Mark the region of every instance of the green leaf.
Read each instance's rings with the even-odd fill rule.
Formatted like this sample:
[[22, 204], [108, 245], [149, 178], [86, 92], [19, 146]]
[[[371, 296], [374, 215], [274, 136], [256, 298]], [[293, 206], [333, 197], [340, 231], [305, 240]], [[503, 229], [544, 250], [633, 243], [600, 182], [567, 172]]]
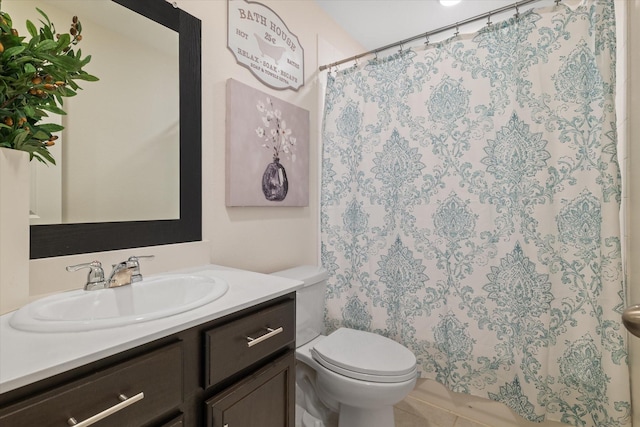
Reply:
[[26, 23], [27, 29], [30, 35], [34, 38], [38, 37], [38, 33], [36, 28], [34, 24], [29, 20], [27, 20]]
[[48, 17], [46, 13], [40, 9], [36, 7], [36, 10], [45, 18], [47, 25], [47, 26], [51, 26], [51, 22]]
[[58, 44], [53, 40], [46, 39], [37, 44], [35, 48], [36, 51], [46, 51], [54, 49], [56, 49]]
[[45, 123], [47, 124], [42, 124], [37, 126], [38, 128], [50, 133], [61, 131], [64, 129], [64, 126], [52, 123]]
[[99, 81], [99, 78], [89, 74], [85, 73], [82, 73], [74, 77], [74, 79], [89, 81], [93, 82], [94, 81]]
[[41, 36], [44, 36], [45, 39], [48, 39], [53, 40], [53, 33], [50, 27], [48, 26], [46, 26], [41, 28]]
[[21, 64], [29, 62], [31, 62], [35, 64], [40, 65], [43, 61], [32, 56], [26, 55], [25, 56], [21, 56], [17, 58], [15, 58], [13, 62], [16, 64]]
[[41, 108], [44, 110], [57, 114], [62, 115], [66, 115], [66, 112], [60, 108], [56, 106], [52, 105], [44, 104], [46, 105], [41, 105]]
[[61, 56], [57, 56], [43, 53], [41, 58], [48, 60], [53, 64], [57, 66], [62, 68], [68, 72], [72, 72], [78, 69], [79, 62], [73, 58], [65, 55]]
[[35, 158], [39, 161], [46, 164], [48, 160], [52, 165], [56, 165], [55, 159], [51, 156], [50, 152], [45, 148], [47, 147], [39, 147], [32, 153]]
[[24, 107], [24, 111], [27, 117], [35, 117], [33, 116], [37, 113], [36, 112], [33, 107], [27, 105]]
[[33, 135], [33, 138], [41, 141], [44, 140], [48, 139], [50, 135], [45, 132], [46, 131], [41, 130], [37, 130]]
[[59, 39], [57, 43], [57, 50], [61, 50], [65, 47], [69, 45], [71, 41], [70, 35], [68, 34], [62, 34]]
[[19, 54], [25, 50], [25, 46], [20, 45], [18, 46], [14, 46], [10, 48], [6, 49], [2, 55], [3, 58], [11, 58], [11, 57]]
[[18, 148], [25, 142], [29, 135], [29, 133], [25, 130], [18, 130], [13, 140], [13, 145]]
[[24, 67], [24, 69], [25, 73], [30, 74], [35, 74], [37, 71], [35, 67], [30, 63], [26, 63]]

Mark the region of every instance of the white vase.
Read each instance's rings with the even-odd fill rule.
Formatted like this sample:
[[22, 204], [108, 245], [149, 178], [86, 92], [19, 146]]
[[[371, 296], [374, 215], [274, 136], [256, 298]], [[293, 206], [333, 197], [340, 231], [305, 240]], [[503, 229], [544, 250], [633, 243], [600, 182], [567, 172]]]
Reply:
[[0, 148], [0, 315], [16, 309], [28, 302], [29, 296], [29, 241], [30, 237], [29, 220], [29, 205], [30, 177], [29, 154], [25, 152], [6, 148]]

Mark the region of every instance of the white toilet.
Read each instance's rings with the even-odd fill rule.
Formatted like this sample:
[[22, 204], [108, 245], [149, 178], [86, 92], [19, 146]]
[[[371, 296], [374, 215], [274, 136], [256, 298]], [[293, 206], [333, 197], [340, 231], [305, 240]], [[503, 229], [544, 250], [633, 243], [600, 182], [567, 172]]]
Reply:
[[394, 427], [393, 405], [401, 401], [415, 386], [417, 375], [416, 358], [410, 350], [391, 339], [372, 333], [345, 328], [341, 328], [327, 336], [323, 335], [324, 329], [324, 300], [328, 275], [326, 270], [313, 266], [302, 266], [278, 272], [273, 275], [304, 281], [304, 287], [297, 292], [296, 319], [297, 324], [296, 345], [297, 370], [296, 411], [296, 427], [324, 427], [327, 423], [327, 411], [324, 406], [338, 413], [338, 427]]

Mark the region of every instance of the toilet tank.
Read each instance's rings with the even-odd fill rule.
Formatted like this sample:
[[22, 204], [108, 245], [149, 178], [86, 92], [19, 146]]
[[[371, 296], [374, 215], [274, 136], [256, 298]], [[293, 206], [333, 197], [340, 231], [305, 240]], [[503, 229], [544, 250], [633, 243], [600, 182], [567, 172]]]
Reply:
[[303, 288], [299, 289], [296, 294], [296, 346], [300, 346], [305, 344], [325, 331], [324, 321], [325, 294], [327, 285], [328, 273], [324, 268], [310, 265], [305, 265], [272, 273], [273, 275], [298, 280], [304, 282]]

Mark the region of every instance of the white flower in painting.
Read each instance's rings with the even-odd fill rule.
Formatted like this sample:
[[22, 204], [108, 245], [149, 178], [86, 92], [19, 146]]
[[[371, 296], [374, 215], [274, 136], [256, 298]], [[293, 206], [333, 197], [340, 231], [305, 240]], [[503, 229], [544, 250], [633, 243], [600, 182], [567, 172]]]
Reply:
[[282, 110], [275, 108], [270, 98], [266, 97], [266, 103], [258, 101], [256, 105], [257, 110], [262, 114], [261, 119], [263, 125], [255, 129], [257, 136], [263, 140], [262, 147], [273, 150], [273, 159], [279, 158], [281, 154], [291, 158], [294, 162], [296, 158], [294, 151], [296, 146], [296, 140], [291, 129], [287, 127], [286, 121], [283, 118]]

